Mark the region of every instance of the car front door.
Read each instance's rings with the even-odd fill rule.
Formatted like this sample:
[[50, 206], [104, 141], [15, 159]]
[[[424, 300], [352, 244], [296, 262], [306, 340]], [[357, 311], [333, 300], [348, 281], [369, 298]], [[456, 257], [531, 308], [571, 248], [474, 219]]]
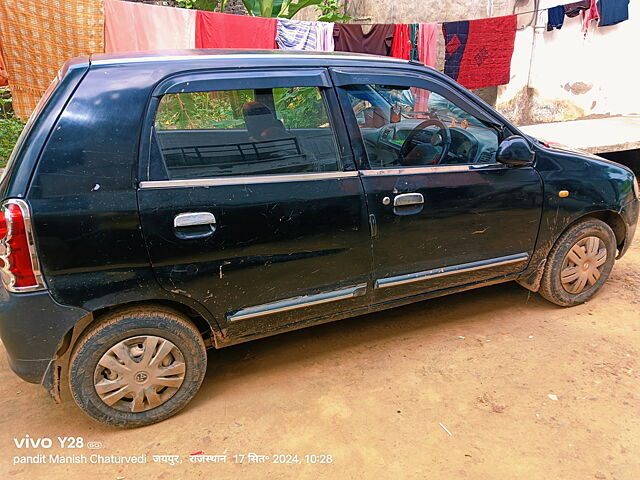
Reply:
[[166, 289], [201, 302], [235, 341], [302, 323], [368, 307], [371, 258], [371, 246], [363, 188], [357, 173], [335, 94], [325, 69], [230, 73], [196, 73], [167, 80], [157, 88], [148, 115], [148, 167], [138, 192], [142, 227], [156, 277]]
[[474, 99], [443, 80], [422, 72], [375, 69], [365, 72], [344, 68], [332, 71], [357, 159], [363, 166], [361, 173], [372, 225], [376, 226], [373, 240], [375, 303], [504, 277], [525, 270], [534, 248], [542, 209], [542, 182], [532, 165], [515, 168], [496, 162], [496, 153], [500, 141], [508, 134], [490, 110], [478, 104]]

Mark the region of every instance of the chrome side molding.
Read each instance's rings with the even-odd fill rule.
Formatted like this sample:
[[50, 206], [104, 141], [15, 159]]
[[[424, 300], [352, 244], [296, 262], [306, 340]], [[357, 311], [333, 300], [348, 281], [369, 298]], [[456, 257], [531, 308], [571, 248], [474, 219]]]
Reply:
[[276, 313], [342, 300], [361, 296], [366, 294], [367, 284], [360, 284], [348, 288], [312, 295], [297, 297], [246, 308], [232, 314], [226, 316], [229, 321], [233, 322]]
[[529, 256], [526, 252], [517, 254], [500, 257], [435, 269], [379, 279], [375, 283], [375, 288], [381, 289], [421, 281], [457, 274], [497, 267], [510, 264], [523, 262], [528, 260]]

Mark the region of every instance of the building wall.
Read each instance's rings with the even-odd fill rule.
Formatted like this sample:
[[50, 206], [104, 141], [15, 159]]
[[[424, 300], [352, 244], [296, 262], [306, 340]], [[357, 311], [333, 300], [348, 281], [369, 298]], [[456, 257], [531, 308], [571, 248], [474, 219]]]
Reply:
[[[353, 17], [352, 23], [407, 23], [453, 21], [463, 19], [483, 18], [489, 16], [505, 15], [513, 12], [514, 5], [529, 3], [533, 4], [533, 0], [477, 0], [473, 1], [455, 0], [343, 0], [342, 4], [346, 6], [346, 13]], [[300, 12], [296, 18], [309, 20], [317, 18], [313, 8], [307, 8]]]
[[[353, 18], [350, 23], [368, 24], [373, 23], [421, 23], [466, 20], [506, 15], [516, 12], [523, 12], [534, 10], [537, 0], [428, 0], [343, 0], [344, 11]], [[444, 68], [444, 41], [441, 33], [438, 38], [435, 68], [442, 72]], [[489, 103], [495, 105], [497, 94], [497, 86], [476, 91], [476, 93]], [[295, 18], [303, 20], [315, 20], [318, 12], [312, 7], [301, 10]], [[533, 15], [523, 15], [519, 17], [519, 22], [530, 23], [533, 19]]]
[[[639, 76], [637, 47], [640, 37], [640, 0], [633, 0], [629, 5], [630, 20], [616, 26], [597, 28], [593, 25], [586, 38], [581, 32], [581, 15], [572, 19], [566, 18], [562, 30], [546, 31], [547, 13], [518, 15], [519, 26], [512, 64], [511, 80], [508, 85], [481, 90], [477, 93], [516, 123], [522, 125], [608, 116], [640, 113], [640, 96], [635, 90], [635, 81]], [[564, 3], [558, 0], [483, 0], [467, 1], [461, 0], [345, 0], [346, 13], [353, 17], [352, 23], [398, 23], [435, 22], [482, 18], [529, 11]], [[444, 59], [444, 41], [439, 35], [436, 69], [442, 70]], [[303, 9], [296, 18], [315, 19], [316, 14], [313, 8]]]
[[497, 108], [517, 123], [522, 125], [629, 114], [640, 114], [640, 97], [635, 87], [640, 71], [637, 48], [640, 37], [640, 1], [634, 0], [629, 4], [629, 20], [610, 27], [592, 27], [585, 37], [581, 31], [581, 17], [566, 18], [562, 29], [547, 32], [545, 27], [547, 16], [546, 11], [539, 15], [536, 28], [531, 28], [517, 34], [510, 84], [498, 88]]

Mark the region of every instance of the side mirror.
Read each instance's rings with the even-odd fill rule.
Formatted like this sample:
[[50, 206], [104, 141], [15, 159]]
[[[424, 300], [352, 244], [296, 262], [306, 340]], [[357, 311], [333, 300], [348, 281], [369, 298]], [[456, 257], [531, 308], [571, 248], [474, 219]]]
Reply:
[[496, 155], [497, 161], [504, 164], [514, 166], [523, 166], [530, 165], [534, 162], [535, 154], [531, 149], [528, 142], [523, 137], [514, 135], [507, 138], [502, 141], [499, 146]]

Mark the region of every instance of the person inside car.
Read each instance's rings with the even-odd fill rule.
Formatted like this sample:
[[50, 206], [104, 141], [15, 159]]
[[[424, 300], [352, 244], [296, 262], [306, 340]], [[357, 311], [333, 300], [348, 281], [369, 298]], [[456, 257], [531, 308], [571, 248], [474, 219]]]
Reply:
[[256, 142], [277, 140], [293, 137], [288, 133], [283, 124], [267, 106], [260, 102], [248, 102], [243, 105], [243, 115], [246, 127], [251, 141]]

